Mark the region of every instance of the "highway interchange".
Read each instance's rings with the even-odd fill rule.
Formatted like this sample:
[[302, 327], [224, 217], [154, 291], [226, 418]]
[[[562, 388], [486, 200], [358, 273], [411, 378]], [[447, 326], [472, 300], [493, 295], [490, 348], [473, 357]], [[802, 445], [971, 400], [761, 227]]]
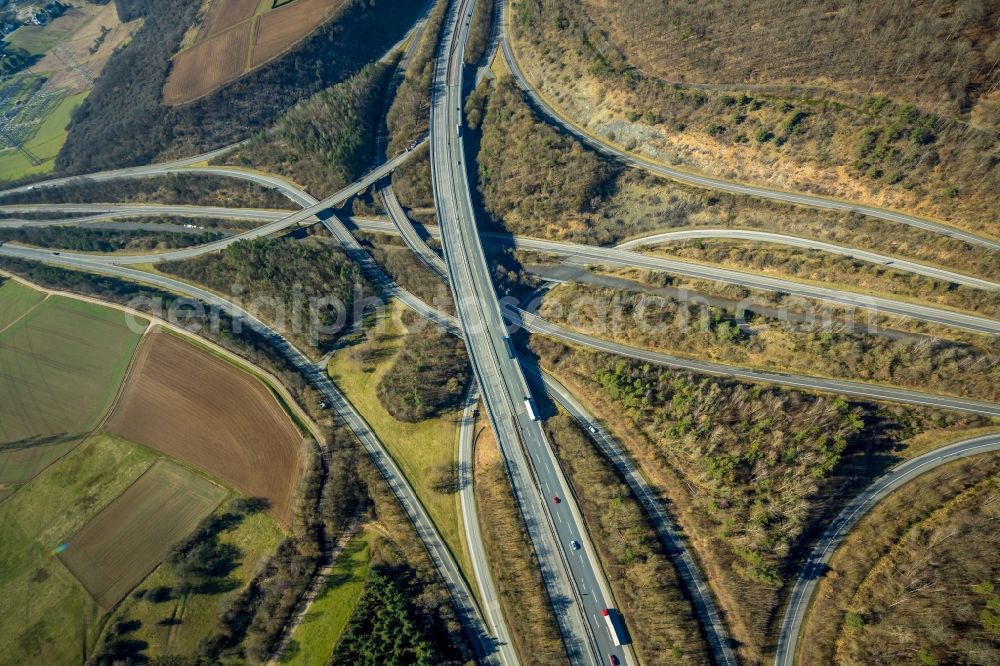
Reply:
[[[473, 212], [462, 135], [463, 57], [474, 0], [459, 0], [449, 9], [437, 64], [430, 136], [434, 193], [441, 227], [424, 229], [429, 236], [439, 232], [444, 244], [444, 261], [426, 245], [396, 199], [387, 175], [412, 154], [408, 150], [378, 166], [360, 180], [320, 202], [281, 178], [234, 168], [195, 166], [233, 147], [165, 164], [111, 171], [86, 177], [86, 181], [149, 177], [174, 172], [204, 173], [253, 181], [280, 191], [301, 209], [294, 212], [190, 206], [87, 204], [0, 206], [7, 213], [59, 210], [90, 215], [56, 222], [81, 225], [98, 219], [164, 214], [264, 221], [260, 227], [201, 246], [151, 255], [92, 256], [50, 252], [6, 245], [0, 253], [152, 284], [224, 308], [265, 336], [320, 390], [362, 442], [408, 513], [443, 577], [481, 658], [486, 662], [517, 663], [489, 575], [489, 567], [470, 512], [471, 484], [461, 499], [483, 607], [479, 608], [451, 555], [406, 480], [369, 427], [324, 373], [276, 331], [214, 293], [161, 275], [130, 269], [126, 265], [192, 257], [221, 249], [240, 239], [262, 237], [319, 219], [350, 256], [372, 275], [383, 291], [466, 341], [480, 390], [553, 601], [565, 604], [556, 616], [573, 663], [607, 663], [607, 655], [616, 654], [626, 663], [636, 663], [633, 652], [612, 645], [599, 611], [615, 604], [573, 495], [542, 429], [522, 401], [532, 395], [519, 359], [504, 338], [511, 319], [529, 329], [577, 345], [693, 371], [811, 389], [1000, 416], [999, 404], [858, 383], [769, 372], [684, 359], [604, 341], [556, 326], [522, 310], [500, 312], [481, 243], [499, 243], [558, 255], [589, 264], [645, 268], [756, 288], [796, 293], [813, 299], [881, 311], [988, 334], [1000, 333], [1000, 323], [989, 319], [903, 301], [858, 294], [641, 254], [631, 248], [695, 238], [729, 238], [773, 242], [838, 254], [976, 288], [997, 289], [996, 283], [919, 263], [787, 235], [745, 230], [684, 230], [655, 234], [611, 249], [478, 233]], [[704, 579], [670, 518], [624, 450], [559, 383], [543, 374], [538, 377], [548, 394], [585, 427], [632, 488], [669, 549], [701, 621], [716, 663], [737, 663], [727, 634]], [[344, 222], [331, 210], [373, 185], [378, 186], [395, 230], [430, 269], [452, 285], [458, 319], [439, 312], [394, 283], [359, 245]], [[875, 482], [847, 506], [815, 546], [793, 590], [781, 630], [776, 664], [793, 664], [797, 636], [815, 584], [815, 575], [858, 519], [888, 493], [918, 475], [959, 457], [1000, 448], [1000, 435], [956, 443], [903, 464]], [[575, 127], [550, 106], [523, 78], [503, 29], [499, 42], [515, 77], [540, 109], [590, 147], [637, 167], [691, 184], [817, 207], [844, 209], [920, 227], [987, 247], [1000, 248], [999, 243], [932, 221], [870, 207], [705, 178], [629, 155]], [[460, 438], [460, 461], [471, 458], [468, 424], [475, 394], [471, 393]], [[0, 194], [83, 181], [76, 177], [51, 180]], [[389, 231], [386, 222], [352, 219], [360, 229]], [[0, 221], [0, 227], [45, 224], [53, 221]], [[583, 543], [580, 551], [569, 547], [570, 540]], [[565, 500], [558, 505], [550, 501], [555, 495]]]

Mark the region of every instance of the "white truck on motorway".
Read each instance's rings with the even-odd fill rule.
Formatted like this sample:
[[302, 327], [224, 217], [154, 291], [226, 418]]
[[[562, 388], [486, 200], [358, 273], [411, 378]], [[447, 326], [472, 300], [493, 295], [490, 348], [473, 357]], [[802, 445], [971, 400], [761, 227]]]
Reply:
[[606, 608], [601, 612], [604, 618], [610, 635], [615, 646], [622, 646], [622, 641], [621, 636], [617, 627], [614, 616], [615, 611]]
[[524, 402], [525, 408], [528, 414], [532, 421], [538, 421], [538, 417], [534, 405], [533, 400], [529, 397], [525, 397]]

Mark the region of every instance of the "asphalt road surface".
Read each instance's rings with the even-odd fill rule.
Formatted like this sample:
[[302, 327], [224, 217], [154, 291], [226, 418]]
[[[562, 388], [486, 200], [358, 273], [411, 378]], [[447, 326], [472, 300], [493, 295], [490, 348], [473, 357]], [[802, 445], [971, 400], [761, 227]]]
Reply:
[[43, 261], [58, 266], [112, 276], [161, 288], [220, 308], [261, 335], [315, 386], [361, 442], [391, 489], [402, 505], [440, 574], [453, 599], [458, 615], [481, 659], [490, 664], [500, 663], [499, 650], [479, 612], [474, 598], [458, 566], [426, 511], [417, 498], [406, 478], [369, 426], [331, 381], [324, 370], [315, 364], [278, 332], [235, 304], [211, 292], [178, 280], [125, 267], [96, 262], [83, 257], [54, 256], [50, 253], [0, 246], [0, 254]]
[[[432, 180], [452, 290], [471, 361], [519, 503], [572, 662], [577, 663], [607, 663], [609, 654], [615, 654], [625, 663], [635, 663], [630, 650], [614, 647], [600, 611], [614, 605], [577, 506], [538, 422], [533, 419], [523, 401], [531, 395], [521, 370], [504, 339], [504, 325], [478, 236], [465, 168], [462, 140], [463, 57], [474, 0], [458, 0], [452, 4], [442, 30], [443, 42], [435, 73], [431, 120], [431, 148]], [[555, 496], [564, 499], [559, 505], [552, 502]], [[581, 545], [577, 550], [569, 544], [575, 541]]]
[[687, 184], [720, 191], [824, 209], [852, 212], [928, 230], [959, 239], [972, 244], [1000, 250], [1000, 241], [961, 230], [946, 224], [898, 212], [820, 196], [778, 190], [733, 182], [701, 175], [681, 169], [670, 167], [622, 150], [606, 140], [587, 133], [553, 107], [537, 90], [523, 73], [509, 38], [507, 2], [500, 0], [505, 6], [501, 43], [501, 47], [505, 61], [516, 83], [528, 95], [536, 109], [544, 115], [547, 120], [561, 127], [586, 146], [621, 163], [642, 169], [653, 174]]
[[1000, 433], [970, 439], [937, 449], [902, 463], [872, 483], [852, 501], [848, 503], [815, 544], [806, 561], [793, 589], [783, 617], [775, 659], [776, 666], [794, 666], [799, 635], [815, 588], [825, 574], [826, 565], [842, 541], [856, 524], [880, 501], [892, 492], [921, 475], [947, 463], [969, 456], [1000, 450]]
[[618, 244], [619, 249], [634, 249], [661, 244], [696, 239], [715, 239], [748, 240], [772, 243], [835, 254], [898, 270], [919, 274], [939, 280], [987, 290], [1000, 290], [1000, 284], [991, 281], [969, 276], [917, 262], [863, 250], [785, 234], [752, 230], [700, 228], [671, 231], [653, 234]]

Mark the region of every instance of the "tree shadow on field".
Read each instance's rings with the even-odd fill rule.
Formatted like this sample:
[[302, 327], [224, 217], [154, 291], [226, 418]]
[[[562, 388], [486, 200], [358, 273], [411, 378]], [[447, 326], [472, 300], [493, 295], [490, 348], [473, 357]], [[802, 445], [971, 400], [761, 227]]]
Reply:
[[52, 447], [84, 437], [88, 433], [71, 433], [63, 432], [49, 435], [42, 435], [25, 438], [8, 442], [0, 442], [0, 454], [46, 447]]

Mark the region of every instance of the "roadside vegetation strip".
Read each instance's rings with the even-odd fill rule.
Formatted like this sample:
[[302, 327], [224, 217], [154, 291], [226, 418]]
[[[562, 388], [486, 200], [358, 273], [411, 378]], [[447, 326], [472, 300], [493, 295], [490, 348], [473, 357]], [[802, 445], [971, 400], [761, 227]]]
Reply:
[[368, 531], [363, 531], [347, 543], [334, 564], [320, 592], [310, 605], [303, 620], [293, 633], [291, 646], [277, 663], [295, 666], [327, 666], [338, 642], [363, 592], [371, 558], [371, 553], [375, 533]]
[[775, 659], [776, 666], [791, 666], [795, 660], [801, 628], [816, 588], [837, 548], [863, 518], [886, 497], [920, 476], [947, 463], [976, 455], [1000, 450], [1000, 435], [986, 435], [956, 442], [908, 460], [877, 478], [843, 508], [815, 543], [804, 562], [782, 617]]
[[390, 318], [386, 318], [380, 332], [373, 334], [373, 340], [357, 345], [343, 347], [333, 355], [327, 369], [331, 379], [365, 420], [403, 471], [468, 580], [474, 580], [474, 574], [465, 541], [458, 495], [453, 486], [456, 461], [455, 441], [461, 412], [457, 410], [444, 413], [440, 416], [410, 423], [395, 418], [386, 408], [378, 396], [378, 386], [402, 350], [402, 332]]
[[60, 553], [60, 559], [102, 607], [109, 610], [166, 557], [173, 545], [191, 533], [201, 520], [212, 512], [226, 496], [226, 490], [203, 477], [168, 461], [159, 461], [69, 539], [67, 548]]
[[270, 392], [257, 378], [174, 335], [154, 331], [148, 336], [138, 352], [132, 373], [128, 379], [121, 399], [105, 425], [109, 430], [190, 464], [232, 485], [247, 495], [266, 498], [275, 519], [286, 528], [290, 525], [295, 491], [303, 466], [301, 433]]
[[[267, 513], [257, 512], [233, 520], [213, 539], [206, 539], [204, 551], [215, 554], [219, 575], [208, 579], [208, 584], [191, 589], [191, 568], [175, 562], [170, 555], [105, 617], [104, 626], [108, 637], [118, 622], [142, 622], [141, 626], [128, 637], [148, 643], [145, 653], [151, 658], [173, 655], [198, 655], [202, 641], [211, 635], [218, 623], [221, 609], [227, 608], [239, 596], [258, 573], [261, 564], [274, 554], [287, 535]], [[231, 513], [231, 507], [242, 499], [231, 497], [201, 524]]]
[[[798, 660], [801, 664], [834, 663], [834, 654], [841, 637], [855, 640], [864, 634], [869, 623], [878, 619], [873, 616], [858, 612], [853, 600], [858, 589], [913, 528], [919, 530], [925, 521], [964, 493], [991, 477], [995, 478], [1000, 465], [1000, 454], [995, 452], [962, 459], [938, 467], [887, 496], [852, 529], [830, 559], [828, 572], [817, 585], [813, 600], [803, 623]], [[977, 610], [974, 596], [963, 603], [951, 604], [942, 612], [929, 613], [899, 626], [901, 634], [914, 629], [923, 618], [942, 619], [951, 612], [964, 613], [968, 609]], [[961, 595], [970, 593], [977, 582], [967, 575], [959, 579], [966, 584], [953, 591]], [[932, 572], [921, 566], [910, 570], [935, 575], [943, 570], [935, 556]], [[996, 557], [979, 556], [977, 566], [993, 567]], [[955, 535], [937, 542], [955, 541], [964, 546], [966, 540]], [[970, 634], [976, 631], [974, 620], [966, 625]], [[921, 632], [928, 639], [942, 634]], [[932, 586], [933, 594], [939, 594], [940, 587]], [[989, 602], [987, 598], [980, 598], [980, 605]], [[945, 566], [946, 581], [951, 577]], [[854, 616], [848, 624], [849, 613]], [[937, 659], [948, 662], [939, 655]]]
[[516, 82], [528, 95], [545, 115], [589, 147], [622, 163], [645, 170], [656, 175], [700, 187], [721, 191], [754, 196], [824, 209], [842, 210], [905, 224], [961, 239], [969, 243], [1000, 250], [1000, 241], [990, 237], [976, 234], [947, 223], [879, 207], [817, 195], [794, 192], [746, 184], [705, 175], [653, 161], [648, 158], [621, 148], [609, 139], [588, 130], [569, 118], [553, 104], [541, 90], [530, 82], [524, 74], [510, 39], [509, 0], [504, 0], [504, 32], [501, 42], [504, 56]]
[[114, 309], [63, 297], [49, 297], [0, 334], [0, 483], [16, 483], [26, 481], [78, 444], [98, 424], [110, 407], [119, 388], [146, 321], [137, 319], [138, 330], [131, 330], [123, 317]]

